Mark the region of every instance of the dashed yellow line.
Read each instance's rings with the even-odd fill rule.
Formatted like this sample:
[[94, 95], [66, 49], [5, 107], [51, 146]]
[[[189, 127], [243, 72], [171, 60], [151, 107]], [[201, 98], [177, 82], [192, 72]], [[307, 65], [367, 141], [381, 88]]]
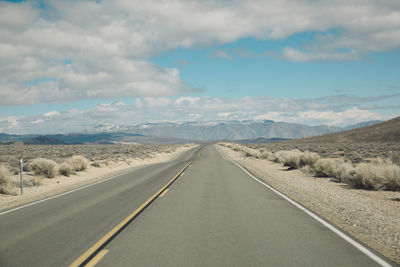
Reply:
[[69, 267], [76, 267], [80, 266], [97, 251], [109, 240], [126, 225], [133, 219], [142, 211], [156, 198], [161, 194], [193, 163], [190, 162], [173, 178], [165, 185], [158, 191], [127, 217], [111, 230], [91, 247], [70, 265]]
[[160, 198], [164, 196], [169, 190], [170, 189], [166, 189], [163, 193], [159, 195]]
[[87, 267], [94, 267], [108, 252], [108, 250], [104, 249], [100, 251], [86, 266]]
[[203, 153], [203, 149], [202, 149], [199, 154], [197, 160], [199, 160]]

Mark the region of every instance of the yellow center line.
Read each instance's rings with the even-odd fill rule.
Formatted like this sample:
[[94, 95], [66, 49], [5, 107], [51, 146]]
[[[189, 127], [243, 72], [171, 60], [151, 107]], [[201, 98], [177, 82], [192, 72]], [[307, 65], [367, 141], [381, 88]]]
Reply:
[[107, 254], [109, 250], [104, 249], [100, 251], [86, 266], [87, 267], [93, 267]]
[[201, 150], [197, 159], [198, 161], [202, 155], [203, 151], [204, 150]]
[[162, 197], [170, 190], [168, 189], [166, 189], [159, 197], [161, 198]]
[[77, 259], [68, 267], [78, 267], [83, 263], [94, 253], [119, 231], [126, 225], [134, 218], [143, 210], [157, 197], [175, 181], [193, 162], [190, 162], [173, 178], [165, 185], [158, 191], [133, 212], [123, 220], [98, 241]]

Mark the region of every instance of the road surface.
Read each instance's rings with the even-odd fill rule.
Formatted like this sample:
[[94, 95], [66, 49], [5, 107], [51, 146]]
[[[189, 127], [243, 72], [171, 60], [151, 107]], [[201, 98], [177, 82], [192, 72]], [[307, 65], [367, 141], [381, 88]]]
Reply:
[[[0, 216], [0, 266], [65, 266], [82, 263], [79, 259], [90, 258], [83, 262], [100, 266], [379, 266], [377, 263], [311, 217], [253, 179], [232, 162], [224, 160], [214, 146], [206, 146], [200, 154], [199, 149], [190, 151], [172, 162], [154, 165], [82, 190]], [[151, 197], [175, 176], [175, 182], [159, 195], [137, 216], [109, 238], [108, 234], [122, 221]], [[192, 163], [179, 178], [175, 175], [192, 161]]]

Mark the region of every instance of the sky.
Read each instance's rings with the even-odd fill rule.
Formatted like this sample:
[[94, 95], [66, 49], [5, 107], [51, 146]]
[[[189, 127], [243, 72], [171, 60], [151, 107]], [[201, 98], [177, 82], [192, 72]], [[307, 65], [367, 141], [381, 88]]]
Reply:
[[38, 134], [79, 132], [92, 129], [96, 125], [123, 126], [157, 122], [213, 121], [236, 120], [272, 120], [317, 125], [346, 126], [369, 120], [387, 120], [400, 115], [400, 0], [337, 0], [327, 1], [307, 0], [231, 1], [227, 0], [155, 1], [116, 0], [112, 1], [0, 1], [0, 132], [14, 134]]

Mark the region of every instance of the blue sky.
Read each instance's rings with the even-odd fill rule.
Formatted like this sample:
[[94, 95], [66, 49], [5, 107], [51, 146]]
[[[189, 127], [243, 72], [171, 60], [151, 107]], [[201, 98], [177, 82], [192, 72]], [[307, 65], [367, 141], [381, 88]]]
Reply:
[[[278, 53], [286, 46], [298, 47], [306, 40], [312, 39], [310, 32], [276, 41], [257, 40], [253, 38], [241, 39], [232, 43], [210, 47], [194, 49], [179, 49], [156, 55], [151, 58], [152, 62], [162, 66], [179, 68], [182, 79], [193, 86], [205, 90], [202, 94], [217, 97], [226, 97], [229, 93], [231, 97], [239, 98], [245, 96], [261, 96], [307, 98], [338, 94], [345, 94], [361, 96], [374, 96], [384, 93], [391, 94], [395, 91], [393, 86], [400, 85], [400, 49], [394, 49], [390, 51], [364, 55], [364, 59], [352, 61], [342, 61], [292, 62], [267, 53], [274, 52]], [[218, 57], [214, 52], [222, 51], [232, 59]], [[248, 57], [239, 53], [249, 53]]]
[[236, 1], [184, 1], [177, 0], [169, 2], [155, 1], [140, 2], [119, 0], [112, 1], [0, 1], [0, 78], [0, 132], [17, 133], [46, 133], [81, 131], [102, 124], [132, 125], [140, 123], [166, 121], [200, 121], [268, 119], [317, 125], [322, 124], [342, 126], [375, 119], [387, 120], [400, 114], [400, 4], [396, 1], [371, 1], [367, 3], [352, 0], [347, 3], [316, 3], [307, 0], [282, 2]]

